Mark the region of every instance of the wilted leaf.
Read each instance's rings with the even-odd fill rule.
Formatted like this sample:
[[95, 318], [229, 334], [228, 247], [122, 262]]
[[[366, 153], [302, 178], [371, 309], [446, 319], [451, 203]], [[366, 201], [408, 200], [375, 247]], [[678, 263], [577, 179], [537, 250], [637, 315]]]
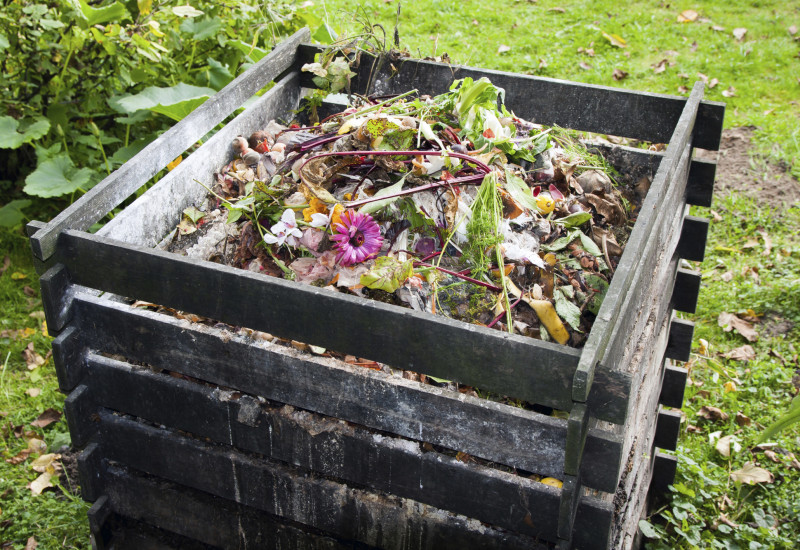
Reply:
[[172, 12], [176, 15], [180, 17], [194, 17], [199, 16], [204, 14], [204, 12], [193, 7], [189, 5], [185, 5], [181, 6], [176, 6], [172, 8]]
[[710, 421], [728, 421], [729, 415], [720, 409], [716, 407], [710, 406], [703, 406], [696, 414]]
[[498, 47], [497, 54], [501, 54], [507, 52], [511, 50], [511, 47], [503, 44], [502, 44]]
[[684, 85], [680, 85], [678, 88], [678, 92], [684, 94], [689, 93], [689, 88]]
[[754, 484], [755, 483], [772, 483], [773, 477], [769, 471], [757, 466], [751, 462], [746, 462], [742, 469], [731, 472], [730, 476], [735, 482], [740, 483]]
[[589, 64], [584, 62], [580, 62], [582, 63], [579, 63], [579, 67], [584, 70], [591, 70], [592, 68], [593, 67]]
[[31, 397], [34, 398], [41, 394], [42, 389], [36, 388], [28, 388], [25, 393]]
[[652, 69], [655, 74], [659, 74], [665, 71], [668, 63], [668, 61], [666, 58], [656, 63], [651, 65]]
[[790, 35], [793, 36], [798, 32], [798, 29], [796, 25], [792, 25], [787, 29]]
[[737, 412], [735, 417], [735, 421], [737, 425], [742, 426], [748, 426], [752, 423], [751, 419], [742, 413], [741, 412]]
[[177, 227], [178, 232], [182, 235], [188, 235], [193, 233], [197, 231], [197, 227], [190, 219], [186, 218], [182, 218], [180, 222]]
[[61, 454], [49, 453], [40, 456], [31, 463], [31, 468], [38, 473], [50, 472], [52, 475], [61, 470], [61, 464], [58, 462], [61, 458]]
[[603, 31], [602, 34], [605, 39], [608, 40], [611, 45], [616, 47], [623, 48], [627, 47], [626, 40], [618, 35], [617, 34], [609, 33]]
[[712, 78], [708, 83], [708, 85], [709, 89], [713, 89], [715, 87], [719, 84], [719, 82], [717, 78]]
[[58, 410], [51, 408], [47, 408], [43, 413], [39, 415], [35, 421], [31, 422], [31, 425], [36, 427], [43, 428], [51, 424], [60, 420], [62, 413]]
[[9, 116], [2, 116], [0, 119], [0, 149], [6, 148], [11, 149], [15, 149], [24, 144], [43, 137], [50, 130], [50, 123], [48, 119], [44, 118], [37, 118], [33, 120], [24, 120], [21, 130], [19, 121]]
[[553, 8], [549, 8], [548, 11], [560, 13], [564, 13], [567, 11], [562, 7], [551, 7]]
[[29, 537], [26, 543], [25, 550], [34, 550], [38, 547], [38, 543], [35, 538], [36, 537], [30, 536], [32, 537]]
[[723, 354], [723, 357], [734, 360], [741, 361], [747, 361], [751, 360], [755, 358], [755, 352], [753, 348], [748, 344], [732, 350], [727, 353]]
[[694, 10], [685, 10], [677, 16], [677, 21], [681, 23], [693, 22], [697, 20], [699, 16], [698, 12]]
[[723, 385], [725, 393], [736, 392], [737, 388], [735, 382], [731, 381], [728, 381]]
[[46, 472], [44, 472], [27, 486], [31, 491], [35, 495], [39, 495], [47, 488], [53, 487], [51, 480], [53, 474]]
[[620, 81], [626, 78], [627, 78], [628, 74], [627, 72], [620, 70], [622, 69], [615, 68], [613, 71], [612, 76], [614, 80]]
[[757, 341], [759, 337], [752, 324], [740, 318], [733, 314], [726, 312], [721, 312], [718, 317], [718, 325], [726, 332], [734, 330], [751, 342]]
[[734, 97], [735, 95], [735, 88], [732, 86], [728, 86], [730, 87], [726, 89], [721, 92], [724, 97]]
[[46, 198], [60, 196], [72, 193], [82, 188], [86, 190], [93, 174], [92, 170], [86, 167], [79, 169], [75, 167], [71, 159], [65, 152], [40, 163], [34, 172], [28, 175], [25, 181], [24, 191], [28, 194]]
[[383, 290], [387, 292], [395, 292], [403, 283], [407, 279], [413, 274], [413, 261], [400, 262], [397, 258], [389, 256], [382, 256], [377, 258], [374, 267], [360, 277], [360, 283], [369, 288]]
[[747, 28], [735, 28], [732, 32], [733, 36], [739, 41], [742, 41], [745, 36], [747, 32]]
[[731, 450], [735, 453], [742, 449], [737, 436], [733, 435], [728, 435], [720, 438], [716, 443], [715, 448], [723, 457], [731, 457]]
[[563, 319], [575, 330], [579, 330], [581, 319], [581, 312], [580, 308], [567, 298], [562, 291], [559, 289], [554, 292], [555, 308], [559, 316]]
[[167, 167], [168, 171], [171, 171], [179, 165], [182, 161], [182, 155], [180, 155], [172, 161], [171, 162], [167, 164]]
[[712, 29], [713, 30], [717, 32], [721, 32], [725, 31], [725, 27], [717, 25], [715, 25], [711, 27]]

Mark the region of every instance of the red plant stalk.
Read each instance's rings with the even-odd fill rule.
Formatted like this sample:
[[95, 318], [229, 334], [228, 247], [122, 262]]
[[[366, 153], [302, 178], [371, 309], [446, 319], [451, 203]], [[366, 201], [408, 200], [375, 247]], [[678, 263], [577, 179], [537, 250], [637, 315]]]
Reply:
[[[504, 317], [506, 316], [506, 312], [504, 311], [501, 313], [490, 322], [487, 326], [487, 328], [491, 328]], [[510, 305], [510, 309], [513, 309], [522, 299], [521, 297], [511, 304]]]
[[498, 292], [503, 290], [501, 288], [486, 282], [475, 279], [454, 271], [430, 264], [422, 262], [414, 262], [414, 267], [427, 267], [436, 269], [447, 274], [464, 280], [471, 283], [488, 288], [489, 289]]

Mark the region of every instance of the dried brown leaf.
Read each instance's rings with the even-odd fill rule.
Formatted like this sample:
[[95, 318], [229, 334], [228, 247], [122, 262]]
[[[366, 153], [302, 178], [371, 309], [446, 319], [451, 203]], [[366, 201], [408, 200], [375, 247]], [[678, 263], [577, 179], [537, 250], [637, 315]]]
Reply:
[[593, 67], [589, 64], [585, 62], [581, 62], [580, 64], [579, 62], [579, 67], [584, 70], [591, 70], [592, 68]]
[[651, 65], [651, 69], [652, 68], [654, 73], [657, 74], [663, 73], [666, 69], [668, 62], [669, 61], [665, 58], [660, 61]]
[[754, 484], [757, 483], [771, 483], [773, 479], [773, 475], [769, 471], [757, 466], [751, 462], [746, 462], [743, 468], [730, 473], [731, 479], [738, 483]]
[[749, 361], [755, 358], [755, 352], [753, 348], [748, 344], [732, 350], [727, 353], [723, 354], [723, 357], [734, 360], [741, 361]]
[[787, 30], [790, 35], [793, 36], [798, 32], [798, 29], [796, 25], [791, 25]]
[[62, 413], [54, 408], [49, 408], [39, 415], [35, 421], [31, 422], [31, 425], [36, 427], [43, 428], [47, 426], [60, 420]]
[[713, 422], [720, 421], [728, 421], [729, 415], [720, 409], [716, 407], [710, 406], [703, 406], [696, 414], [701, 417]]
[[27, 486], [31, 491], [35, 495], [39, 495], [47, 488], [53, 487], [51, 479], [54, 475], [48, 472], [44, 472], [33, 481], [29, 484]]
[[29, 537], [26, 543], [25, 550], [34, 550], [38, 547], [38, 543], [35, 538], [36, 537], [30, 536], [32, 537]]
[[720, 276], [723, 282], [729, 282], [733, 279], [734, 275], [733, 275], [732, 271], [729, 270]]
[[38, 473], [42, 473], [49, 472], [53, 474], [61, 471], [61, 465], [59, 461], [61, 458], [61, 454], [49, 453], [40, 456], [31, 463], [31, 468]]
[[699, 16], [698, 12], [694, 10], [688, 9], [690, 10], [685, 10], [680, 13], [677, 17], [677, 21], [681, 23], [688, 23], [693, 22], [697, 20]]
[[715, 87], [719, 84], [719, 82], [717, 78], [712, 78], [708, 83], [708, 85], [709, 89], [713, 89]]
[[764, 241], [764, 250], [762, 253], [763, 256], [769, 256], [771, 252], [772, 248], [772, 241], [770, 235], [763, 229], [758, 231]]
[[740, 426], [748, 426], [752, 423], [751, 419], [742, 413], [741, 412], [737, 412], [734, 420], [735, 420], [736, 424]]
[[698, 78], [702, 81], [707, 84], [709, 80], [707, 75], [706, 75], [702, 73], [698, 72], [697, 75]]
[[620, 81], [626, 78], [630, 74], [620, 69], [616, 68], [613, 71], [612, 76], [614, 80]]
[[759, 337], [752, 324], [740, 318], [733, 314], [726, 312], [721, 312], [718, 317], [718, 326], [722, 327], [725, 332], [729, 332], [733, 329], [740, 334], [746, 339], [751, 342], [757, 341]]
[[738, 40], [736, 41], [742, 41], [747, 33], [747, 29], [745, 28], [735, 28], [732, 32], [733, 36]]
[[38, 388], [28, 388], [25, 393], [29, 396], [33, 398], [38, 397], [36, 396], [40, 395], [42, 390]]
[[2, 268], [0, 268], [0, 275], [4, 274], [6, 270], [10, 267], [11, 263], [11, 261], [10, 256], [5, 255]]
[[682, 85], [678, 87], [678, 92], [684, 94], [689, 93], [689, 88], [684, 85]]
[[713, 31], [720, 32], [721, 32], [725, 31], [725, 27], [717, 25], [715, 25], [711, 27]]
[[507, 52], [511, 50], [511, 47], [507, 45], [503, 44], [502, 44], [498, 47], [497, 54], [507, 53], [505, 52]]
[[553, 8], [549, 8], [548, 11], [559, 13], [564, 13], [566, 12], [565, 8], [561, 7], [551, 7]]
[[730, 87], [722, 91], [722, 95], [725, 97], [734, 97], [735, 95], [735, 89], [733, 86], [728, 86]]

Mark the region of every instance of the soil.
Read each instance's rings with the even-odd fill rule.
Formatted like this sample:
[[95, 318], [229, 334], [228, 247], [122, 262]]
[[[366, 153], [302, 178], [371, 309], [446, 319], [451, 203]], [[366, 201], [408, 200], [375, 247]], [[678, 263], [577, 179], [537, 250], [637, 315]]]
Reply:
[[754, 198], [760, 206], [770, 207], [781, 213], [791, 207], [800, 205], [800, 183], [790, 174], [787, 166], [779, 163], [772, 163], [762, 158], [750, 154], [751, 140], [756, 128], [749, 126], [728, 129], [723, 132], [719, 153], [705, 151], [698, 155], [702, 158], [717, 159], [718, 164], [716, 172], [715, 193], [719, 196], [737, 194]]

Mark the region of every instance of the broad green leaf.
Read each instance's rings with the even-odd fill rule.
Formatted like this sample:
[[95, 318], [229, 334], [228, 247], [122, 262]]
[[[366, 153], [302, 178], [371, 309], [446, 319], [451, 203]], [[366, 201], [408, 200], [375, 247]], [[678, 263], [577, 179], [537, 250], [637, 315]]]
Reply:
[[311, 37], [318, 42], [326, 44], [330, 44], [337, 40], [338, 36], [334, 29], [329, 26], [328, 23], [322, 23], [316, 30]]
[[794, 397], [787, 412], [767, 427], [759, 438], [757, 443], [761, 443], [771, 438], [782, 431], [796, 423], [800, 422], [800, 395]]
[[589, 292], [593, 293], [586, 308], [590, 312], [597, 315], [599, 311], [607, 292], [609, 285], [602, 277], [594, 274], [589, 274], [585, 276], [585, 281]]
[[243, 53], [254, 62], [258, 62], [269, 53], [267, 50], [244, 42], [240, 40], [228, 40], [226, 43], [227, 46], [231, 46]]
[[651, 523], [643, 519], [639, 521], [639, 528], [644, 536], [651, 539], [660, 539], [661, 537], [658, 533], [655, 528]]
[[27, 194], [42, 197], [55, 197], [72, 193], [81, 188], [86, 189], [94, 172], [88, 168], [77, 169], [67, 154], [62, 154], [43, 162], [26, 178], [24, 190]]
[[[360, 212], [370, 214], [374, 213], [391, 204], [402, 197], [394, 197], [368, 203], [362, 206], [359, 210]], [[378, 198], [393, 194], [401, 191], [405, 181], [405, 176], [396, 183], [383, 189], [382, 189], [375, 194], [372, 198]]]
[[115, 166], [119, 166], [128, 161], [141, 151], [151, 140], [145, 138], [138, 140], [127, 146], [117, 149], [111, 157], [109, 157], [109, 161]]
[[204, 14], [204, 12], [193, 7], [189, 5], [184, 5], [182, 6], [176, 6], [172, 8], [172, 12], [176, 15], [180, 17], [196, 17]]
[[214, 89], [189, 85], [184, 83], [167, 88], [149, 87], [137, 94], [113, 98], [108, 101], [113, 107], [126, 113], [131, 113], [144, 109], [163, 114], [179, 121], [216, 92]]
[[207, 58], [208, 66], [202, 69], [198, 76], [198, 82], [205, 84], [218, 91], [232, 81], [234, 77], [229, 70], [227, 66], [211, 58]]
[[2, 51], [10, 47], [10, 44], [5, 34], [0, 33], [0, 51]]
[[183, 210], [183, 214], [195, 224], [201, 219], [205, 216], [205, 212], [200, 211], [200, 210], [193, 206], [191, 206]]
[[13, 227], [19, 225], [25, 219], [25, 215], [22, 212], [23, 209], [29, 207], [32, 201], [24, 199], [25, 200], [16, 200], [12, 201], [0, 208], [0, 226], [5, 227]]
[[517, 176], [507, 167], [505, 170], [505, 189], [515, 201], [524, 207], [535, 212], [541, 212], [530, 189], [523, 179]]
[[208, 17], [201, 19], [187, 19], [181, 23], [180, 28], [181, 31], [191, 34], [193, 40], [200, 41], [215, 35], [223, 27], [223, 23], [218, 17]]
[[556, 240], [549, 244], [541, 246], [541, 249], [547, 251], [556, 252], [564, 249], [574, 240], [582, 233], [578, 230], [572, 230], [567, 235]]
[[578, 212], [569, 215], [563, 218], [553, 220], [553, 223], [565, 226], [567, 229], [577, 227], [588, 221], [592, 218], [592, 214], [589, 212]]
[[557, 314], [563, 319], [576, 331], [580, 329], [581, 310], [565, 296], [563, 292], [558, 288], [554, 293], [555, 307]]
[[19, 121], [9, 116], [2, 116], [0, 119], [0, 148], [15, 149], [24, 144], [40, 138], [48, 133], [50, 126], [50, 122], [45, 118], [38, 117], [32, 121], [24, 121], [21, 130]]
[[366, 273], [361, 276], [360, 283], [369, 288], [383, 290], [390, 293], [396, 291], [403, 283], [407, 279], [413, 274], [413, 261], [409, 260], [405, 262], [401, 262], [396, 258], [389, 256], [382, 256], [377, 258], [374, 266]]
[[117, 1], [110, 5], [98, 8], [91, 7], [86, 0], [79, 0], [79, 12], [90, 27], [99, 24], [110, 22], [118, 22], [126, 18], [130, 18], [130, 14], [122, 3]]
[[591, 254], [596, 257], [602, 257], [603, 254], [599, 247], [595, 244], [593, 240], [582, 232], [581, 231], [579, 235], [581, 242], [582, 246], [585, 251]]

